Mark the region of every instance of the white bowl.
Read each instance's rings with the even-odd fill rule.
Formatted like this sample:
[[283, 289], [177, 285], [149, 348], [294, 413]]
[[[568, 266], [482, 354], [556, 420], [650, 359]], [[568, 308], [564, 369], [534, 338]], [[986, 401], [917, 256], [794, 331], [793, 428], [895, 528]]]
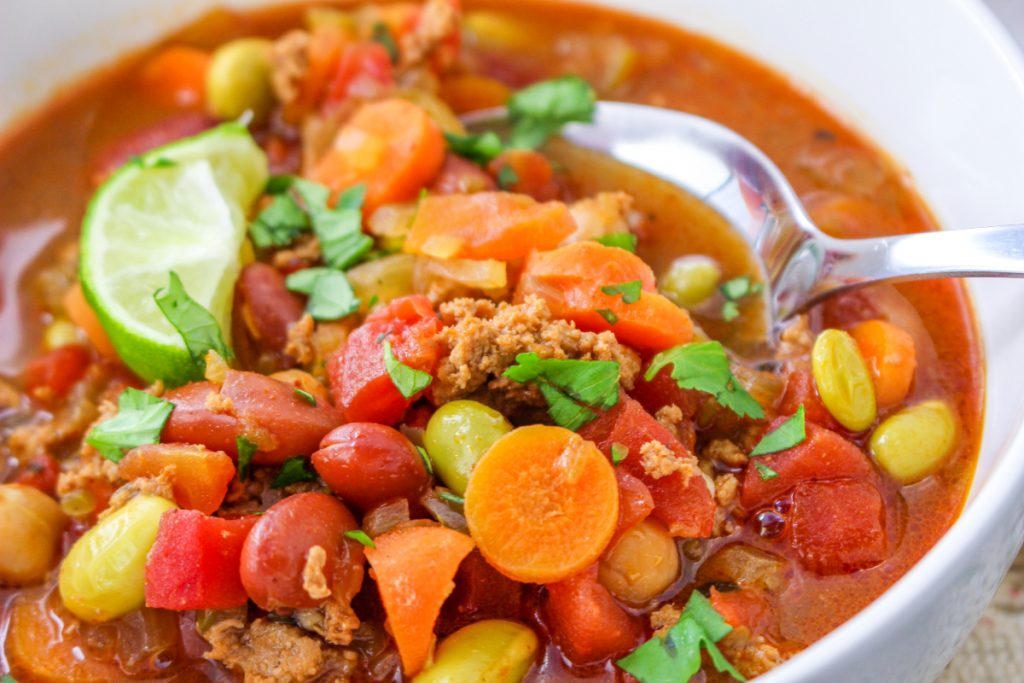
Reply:
[[[944, 226], [962, 227], [1024, 221], [1024, 193], [1020, 187], [1020, 160], [1024, 159], [1024, 60], [1005, 32], [977, 0], [770, 0], [599, 0], [604, 4], [628, 8], [704, 32], [776, 66], [885, 148], [912, 175]], [[990, 599], [1024, 537], [1024, 403], [1019, 400], [1024, 371], [1023, 281], [978, 281], [972, 287], [987, 358], [987, 405], [982, 452], [969, 502], [957, 524], [917, 566], [872, 605], [818, 643], [762, 679], [763, 683], [917, 683], [935, 679]], [[63, 82], [117, 56], [120, 51], [149, 41], [214, 4], [216, 0], [181, 0], [142, 4], [136, 0], [1, 0], [0, 23], [5, 29], [0, 53], [0, 128], [21, 112], [44, 101]], [[266, 0], [230, 0], [229, 6], [266, 4]]]

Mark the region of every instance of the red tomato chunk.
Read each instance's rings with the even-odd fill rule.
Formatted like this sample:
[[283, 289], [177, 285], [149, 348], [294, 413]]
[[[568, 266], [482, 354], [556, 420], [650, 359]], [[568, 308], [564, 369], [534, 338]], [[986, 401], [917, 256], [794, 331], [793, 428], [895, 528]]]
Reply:
[[25, 368], [24, 377], [26, 391], [35, 398], [45, 403], [63, 398], [68, 392], [85, 374], [91, 361], [91, 354], [84, 346], [73, 344], [57, 348], [31, 361]]
[[791, 517], [792, 543], [804, 565], [810, 570], [827, 575], [853, 572], [879, 564], [887, 557], [887, 539], [884, 526], [885, 506], [877, 488], [868, 482], [845, 479], [825, 482], [808, 482], [798, 485], [794, 491]]

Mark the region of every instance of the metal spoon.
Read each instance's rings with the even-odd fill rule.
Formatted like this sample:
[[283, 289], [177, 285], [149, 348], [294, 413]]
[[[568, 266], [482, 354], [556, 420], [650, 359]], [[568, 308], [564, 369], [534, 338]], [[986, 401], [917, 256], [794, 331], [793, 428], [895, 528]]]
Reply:
[[[561, 134], [571, 144], [590, 149], [676, 184], [714, 209], [750, 241], [764, 269], [770, 329], [776, 330], [781, 322], [828, 297], [874, 283], [942, 277], [986, 276], [991, 277], [1024, 277], [1024, 224], [851, 240], [831, 238], [816, 227], [782, 173], [758, 148], [735, 132], [704, 118], [666, 109], [634, 104], [598, 102], [593, 124], [569, 124]], [[467, 115], [463, 120], [475, 129], [499, 126], [505, 121], [504, 109], [493, 109]]]

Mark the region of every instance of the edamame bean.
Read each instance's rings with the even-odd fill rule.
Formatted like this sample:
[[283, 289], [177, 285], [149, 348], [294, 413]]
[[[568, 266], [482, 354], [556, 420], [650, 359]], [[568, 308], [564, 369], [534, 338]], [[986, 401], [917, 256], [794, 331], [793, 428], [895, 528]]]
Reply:
[[470, 473], [478, 460], [483, 456], [494, 442], [512, 430], [512, 426], [501, 413], [476, 401], [460, 400], [445, 404], [434, 413], [427, 426], [424, 436], [424, 444], [433, 462], [436, 473], [448, 487], [461, 496], [465, 493]]
[[956, 422], [951, 410], [945, 402], [938, 400], [930, 400], [902, 410], [884, 420], [874, 431], [869, 444], [871, 452], [881, 467], [900, 483], [907, 484], [919, 481], [938, 469], [952, 450], [956, 436]]
[[877, 407], [873, 381], [856, 343], [851, 335], [842, 330], [828, 329], [819, 334], [812, 349], [812, 370], [818, 392], [826, 408], [841, 425], [853, 432], [865, 431], [873, 423], [877, 415]]
[[55, 500], [33, 487], [17, 484], [0, 485], [0, 561], [0, 584], [21, 586], [36, 583], [42, 580], [53, 565], [62, 532], [68, 520]]
[[644, 605], [662, 593], [678, 578], [680, 569], [679, 553], [675, 542], [662, 525], [652, 519], [646, 519], [623, 533], [621, 537], [599, 562], [598, 581], [617, 597], [630, 605], [639, 606]]
[[147, 554], [155, 541], [161, 516], [168, 510], [176, 508], [174, 503], [161, 497], [149, 495], [139, 495], [122, 507], [103, 518], [75, 542], [61, 566], [59, 581], [59, 590], [65, 606], [78, 617], [90, 621], [108, 621], [144, 606], [144, 572]]
[[274, 103], [274, 95], [271, 83], [270, 41], [260, 38], [246, 38], [231, 41], [221, 46], [212, 55], [206, 78], [206, 95], [207, 105], [211, 114], [222, 119], [235, 119], [250, 110], [258, 121], [268, 114]]
[[676, 259], [662, 276], [659, 285], [662, 292], [680, 306], [696, 306], [715, 293], [722, 273], [715, 260], [703, 255], [688, 255]]
[[515, 622], [504, 620], [484, 620], [462, 628], [445, 639], [437, 648], [433, 662], [430, 666], [414, 678], [414, 683], [517, 683], [522, 680], [533, 662], [539, 646], [538, 638], [530, 628]]

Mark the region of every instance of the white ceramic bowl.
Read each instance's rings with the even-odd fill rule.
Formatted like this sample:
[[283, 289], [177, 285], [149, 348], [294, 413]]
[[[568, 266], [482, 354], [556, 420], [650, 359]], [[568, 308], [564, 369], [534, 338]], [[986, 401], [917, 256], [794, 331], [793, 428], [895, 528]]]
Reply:
[[[1020, 186], [1020, 162], [1024, 157], [1024, 60], [1005, 32], [977, 0], [857, 0], [599, 0], [604, 4], [628, 8], [707, 33], [776, 66], [889, 151], [911, 173], [945, 227], [960, 227], [1024, 221], [1024, 193]], [[990, 281], [973, 284], [974, 299], [984, 338], [988, 369], [985, 432], [980, 463], [967, 507], [958, 523], [912, 571], [871, 606], [811, 648], [762, 679], [763, 683], [913, 683], [931, 681], [938, 675], [987, 604], [1024, 537], [1024, 405], [1019, 396], [1024, 377], [1024, 282]], [[65, 81], [117, 56], [120, 51], [149, 41], [214, 4], [217, 0], [163, 0], [158, 4], [131, 0], [1, 0], [0, 89], [0, 128], [18, 113], [44, 101]], [[268, 0], [228, 0], [229, 6], [264, 4]]]

